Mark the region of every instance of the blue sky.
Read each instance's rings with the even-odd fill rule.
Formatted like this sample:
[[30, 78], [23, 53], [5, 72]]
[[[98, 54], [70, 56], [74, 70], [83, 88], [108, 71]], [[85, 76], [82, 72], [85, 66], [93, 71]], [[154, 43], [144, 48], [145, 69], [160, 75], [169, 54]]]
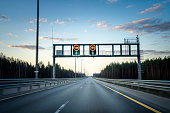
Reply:
[[[170, 8], [170, 0], [102, 0], [40, 0], [40, 33], [39, 31], [40, 39], [40, 46], [39, 61], [43, 61], [46, 65], [48, 61], [52, 64], [52, 26], [53, 30], [54, 43], [116, 43], [123, 42], [123, 38], [134, 38], [139, 34], [141, 45], [141, 49], [144, 50], [144, 58], [152, 58], [168, 56], [170, 55], [170, 14], [169, 16]], [[0, 0], [1, 4], [0, 5], [0, 51], [8, 56], [13, 56], [14, 58], [18, 58], [35, 64], [35, 55], [36, 23], [36, 0]], [[112, 62], [120, 62], [124, 61], [135, 60], [136, 58], [132, 59], [122, 58], [78, 58], [77, 63], [79, 72], [80, 70], [81, 59], [83, 62], [83, 67], [90, 75], [94, 72], [98, 72], [108, 64]], [[74, 69], [74, 58], [60, 58], [55, 61], [62, 66], [68, 69]], [[89, 62], [94, 62], [90, 65]]]

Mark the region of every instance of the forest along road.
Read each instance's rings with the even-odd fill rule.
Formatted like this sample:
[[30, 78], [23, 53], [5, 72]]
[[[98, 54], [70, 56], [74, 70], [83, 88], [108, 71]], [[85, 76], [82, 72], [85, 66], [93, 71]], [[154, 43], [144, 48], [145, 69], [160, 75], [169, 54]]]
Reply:
[[121, 91], [118, 91], [108, 86], [103, 82], [98, 81], [90, 77], [89, 78], [78, 81], [78, 82], [62, 86], [46, 90], [39, 92], [26, 95], [17, 97], [10, 99], [0, 101], [0, 113], [154, 113], [169, 112], [157, 106], [152, 105], [148, 103], [144, 100], [139, 100], [134, 97], [131, 95], [125, 94]]

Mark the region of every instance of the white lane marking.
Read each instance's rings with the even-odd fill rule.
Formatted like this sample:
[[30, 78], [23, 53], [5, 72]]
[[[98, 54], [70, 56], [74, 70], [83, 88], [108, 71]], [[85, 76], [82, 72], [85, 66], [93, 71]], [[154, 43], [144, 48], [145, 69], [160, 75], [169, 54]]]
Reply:
[[68, 103], [70, 101], [67, 101], [62, 105], [60, 107], [55, 113], [59, 113]]

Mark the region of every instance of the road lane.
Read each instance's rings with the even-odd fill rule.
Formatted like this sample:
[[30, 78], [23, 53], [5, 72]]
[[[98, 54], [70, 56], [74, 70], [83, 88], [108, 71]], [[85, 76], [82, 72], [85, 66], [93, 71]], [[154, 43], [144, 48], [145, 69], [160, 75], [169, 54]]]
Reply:
[[73, 96], [70, 101], [67, 105], [61, 112], [62, 113], [67, 113], [71, 111], [71, 113], [153, 113], [152, 111], [147, 109], [142, 106], [137, 104], [130, 100], [125, 98], [122, 96], [106, 88], [95, 82], [92, 78], [88, 78], [85, 83], [80, 86], [84, 88], [78, 89], [76, 95]]
[[23, 96], [0, 102], [0, 113], [52, 113], [104, 113], [152, 113], [154, 112], [138, 104], [107, 88], [98, 83], [92, 78], [87, 78], [72, 84], [67, 85], [44, 91], [28, 95]]
[[81, 83], [79, 80], [79, 82], [63, 86], [52, 89], [46, 90], [41, 92], [35, 93], [32, 94], [19, 97], [8, 100], [2, 101], [0, 103], [0, 113], [54, 113], [61, 105], [72, 97], [72, 96], [76, 91], [78, 87], [76, 86]]

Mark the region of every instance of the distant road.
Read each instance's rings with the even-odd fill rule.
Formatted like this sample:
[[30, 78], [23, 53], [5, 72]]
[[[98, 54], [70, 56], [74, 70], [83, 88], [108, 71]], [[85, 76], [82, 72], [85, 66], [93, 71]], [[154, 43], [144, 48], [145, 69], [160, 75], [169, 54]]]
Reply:
[[147, 101], [137, 99], [131, 95], [126, 94], [120, 91], [118, 91], [109, 86], [90, 77], [89, 78], [78, 81], [78, 82], [62, 86], [50, 89], [35, 93], [25, 95], [6, 100], [0, 101], [0, 113], [141, 113], [168, 112], [163, 109], [155, 105], [150, 104], [152, 103], [147, 103]]

